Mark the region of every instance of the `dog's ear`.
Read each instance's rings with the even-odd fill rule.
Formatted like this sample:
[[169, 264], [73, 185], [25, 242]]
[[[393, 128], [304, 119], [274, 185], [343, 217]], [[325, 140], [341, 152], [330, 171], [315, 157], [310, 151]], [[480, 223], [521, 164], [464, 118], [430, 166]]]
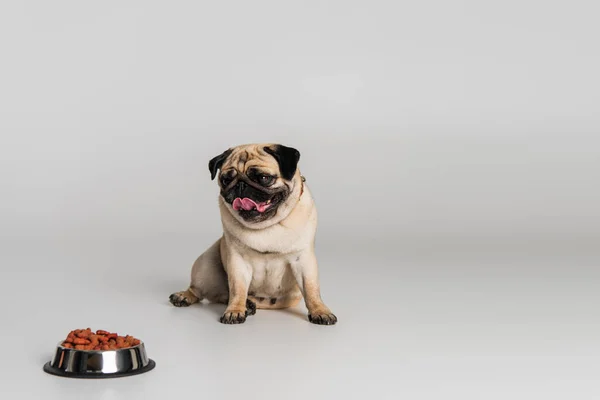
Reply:
[[214, 180], [217, 174], [217, 172], [221, 167], [225, 161], [229, 156], [232, 152], [232, 149], [228, 149], [221, 154], [215, 157], [210, 160], [208, 165], [210, 173], [211, 173], [211, 180]]
[[285, 180], [290, 180], [294, 177], [300, 157], [300, 152], [294, 148], [289, 147], [278, 144], [264, 148], [264, 151], [271, 155], [275, 158], [278, 163], [281, 175]]

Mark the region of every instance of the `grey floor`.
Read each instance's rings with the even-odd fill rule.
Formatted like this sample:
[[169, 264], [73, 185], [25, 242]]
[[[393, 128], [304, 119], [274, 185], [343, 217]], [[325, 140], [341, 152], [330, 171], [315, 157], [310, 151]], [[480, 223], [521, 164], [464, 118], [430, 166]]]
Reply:
[[[159, 2], [86, 2], [33, 0], [0, 2], [0, 268], [0, 341], [0, 400], [272, 399], [541, 400], [600, 400], [600, 186], [599, 39], [600, 1], [406, 2], [329, 1], [325, 2]], [[209, 180], [208, 161], [232, 145], [274, 141], [300, 150], [300, 167], [315, 197], [319, 214], [318, 252], [324, 299], [341, 321], [331, 328], [308, 324], [305, 309], [260, 312], [242, 326], [223, 326], [217, 321], [224, 307], [210, 304], [175, 310], [168, 302], [169, 293], [185, 288], [193, 260], [220, 235], [216, 182]], [[158, 367], [148, 374], [111, 381], [73, 381], [46, 375], [42, 370], [58, 341], [78, 326], [105, 329], [141, 337]]]
[[[2, 399], [99, 399], [231, 398], [270, 399], [342, 398], [423, 399], [597, 399], [600, 393], [597, 377], [600, 356], [598, 312], [598, 254], [582, 251], [574, 258], [572, 249], [551, 241], [500, 247], [497, 240], [477, 238], [449, 241], [397, 239], [397, 243], [329, 241], [319, 247], [324, 298], [341, 322], [332, 328], [308, 324], [304, 307], [283, 311], [261, 311], [241, 326], [226, 326], [217, 322], [223, 306], [199, 304], [183, 310], [169, 306], [167, 295], [185, 286], [190, 263], [210, 238], [165, 236], [142, 240], [64, 240], [14, 243], [2, 252], [3, 277], [2, 282], [2, 339], [5, 346], [0, 370]], [[42, 365], [51, 358], [53, 347], [71, 328], [88, 327], [135, 335], [145, 340], [150, 357], [157, 361], [156, 369], [144, 375], [106, 381], [82, 381], [53, 377], [42, 372]]]

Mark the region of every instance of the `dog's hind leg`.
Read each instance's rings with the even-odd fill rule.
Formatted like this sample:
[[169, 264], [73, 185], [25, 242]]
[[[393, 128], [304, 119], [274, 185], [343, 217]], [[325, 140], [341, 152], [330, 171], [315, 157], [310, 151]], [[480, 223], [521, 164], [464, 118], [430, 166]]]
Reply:
[[248, 298], [246, 301], [246, 316], [251, 316], [256, 314], [257, 306], [252, 300]]
[[179, 307], [186, 307], [191, 305], [200, 301], [200, 298], [198, 297], [188, 288], [187, 290], [179, 292], [174, 293], [170, 295], [169, 300], [174, 306]]
[[169, 297], [170, 302], [177, 307], [188, 306], [204, 299], [213, 302], [226, 303], [228, 298], [228, 288], [227, 277], [222, 264], [220, 252], [220, 239], [199, 256], [194, 263], [191, 272], [191, 282], [189, 288], [183, 291], [174, 293]]

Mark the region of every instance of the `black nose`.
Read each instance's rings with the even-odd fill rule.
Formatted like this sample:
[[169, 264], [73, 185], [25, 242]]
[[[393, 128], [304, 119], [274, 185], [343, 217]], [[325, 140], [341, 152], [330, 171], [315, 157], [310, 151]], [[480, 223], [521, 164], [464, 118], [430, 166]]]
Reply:
[[244, 192], [247, 186], [247, 185], [245, 182], [241, 181], [239, 182], [238, 182], [236, 186], [237, 192], [238, 197], [243, 198]]

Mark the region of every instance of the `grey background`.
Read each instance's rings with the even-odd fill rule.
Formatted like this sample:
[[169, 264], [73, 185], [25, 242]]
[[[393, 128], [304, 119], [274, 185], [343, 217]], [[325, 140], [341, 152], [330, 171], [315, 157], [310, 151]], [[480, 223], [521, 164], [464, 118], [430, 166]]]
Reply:
[[[598, 314], [600, 275], [600, 96], [597, 1], [387, 2], [346, 1], [158, 2], [3, 1], [0, 7], [0, 100], [2, 315], [3, 356], [0, 368], [2, 398], [98, 399], [199, 398], [236, 398], [597, 399], [600, 348]], [[216, 322], [223, 307], [208, 304], [179, 311], [166, 304], [169, 293], [185, 288], [192, 261], [220, 235], [216, 184], [209, 179], [207, 161], [231, 145], [266, 141], [279, 142], [301, 150], [301, 168], [315, 196], [320, 216], [318, 245], [324, 299], [341, 320], [335, 327], [317, 327], [306, 322], [305, 309], [259, 313], [242, 326], [224, 326]], [[51, 357], [53, 346], [71, 329], [87, 326], [136, 335], [144, 340], [158, 367], [148, 375], [100, 382], [63, 380], [43, 374], [41, 367]]]

